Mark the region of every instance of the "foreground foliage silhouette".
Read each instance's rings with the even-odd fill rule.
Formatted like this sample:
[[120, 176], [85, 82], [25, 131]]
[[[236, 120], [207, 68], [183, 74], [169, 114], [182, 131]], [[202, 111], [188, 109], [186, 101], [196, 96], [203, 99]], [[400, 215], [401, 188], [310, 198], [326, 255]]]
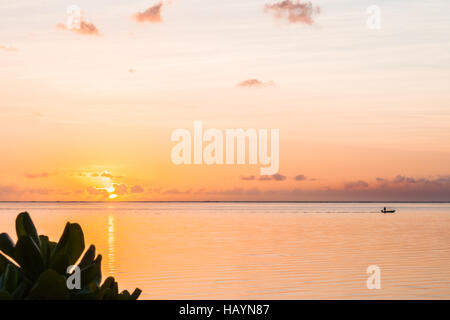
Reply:
[[113, 277], [108, 277], [101, 285], [101, 255], [95, 256], [95, 246], [91, 245], [86, 251], [78, 266], [81, 272], [81, 288], [68, 290], [67, 279], [73, 274], [67, 274], [67, 269], [78, 261], [85, 248], [83, 231], [77, 223], [67, 223], [58, 243], [50, 241], [47, 236], [38, 234], [34, 225], [28, 213], [24, 212], [18, 215], [16, 219], [16, 231], [18, 240], [15, 245], [7, 233], [0, 234], [0, 256], [0, 299], [53, 299], [58, 300], [77, 299], [100, 300], [136, 300], [142, 291], [136, 288], [131, 295], [127, 290], [119, 292], [117, 283]]

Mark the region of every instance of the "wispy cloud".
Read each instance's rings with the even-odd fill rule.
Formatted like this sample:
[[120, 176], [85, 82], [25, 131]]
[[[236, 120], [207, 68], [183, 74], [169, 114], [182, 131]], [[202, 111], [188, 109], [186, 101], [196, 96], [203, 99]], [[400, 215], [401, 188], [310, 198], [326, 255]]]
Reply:
[[95, 172], [87, 174], [82, 173], [85, 175], [88, 175], [90, 177], [98, 178], [98, 177], [110, 179], [119, 179], [124, 177], [122, 176], [117, 176], [112, 174], [112, 173], [108, 171], [104, 171], [99, 173]]
[[[199, 194], [201, 199], [212, 199], [208, 196], [214, 196], [214, 200], [222, 199], [229, 200], [271, 200], [278, 201], [282, 200], [297, 201], [309, 200], [328, 201], [359, 201], [363, 200], [378, 201], [450, 201], [450, 175], [442, 175], [434, 177], [424, 178], [411, 177], [399, 175], [391, 179], [377, 177], [372, 184], [362, 180], [352, 181], [345, 183], [341, 186], [317, 189], [299, 188], [268, 189], [252, 188], [248, 189], [240, 188], [236, 188], [221, 190], [193, 191], [192, 194]], [[265, 180], [271, 180], [268, 176]]]
[[299, 181], [303, 181], [307, 179], [305, 175], [301, 174], [299, 174], [293, 178], [295, 179], [293, 180]]
[[12, 52], [16, 52], [19, 50], [16, 47], [5, 45], [0, 44], [0, 51]]
[[244, 181], [251, 181], [255, 180], [255, 176], [251, 175], [252, 176], [241, 176], [240, 179]]
[[418, 178], [405, 176], [401, 175], [397, 175], [394, 179], [389, 179], [377, 177], [376, 180], [383, 185], [402, 185], [407, 186], [428, 185], [443, 186], [450, 185], [450, 175], [441, 175], [436, 177], [422, 178]]
[[139, 12], [134, 15], [135, 20], [138, 22], [146, 22], [157, 23], [162, 22], [162, 18], [161, 14], [163, 6], [162, 2], [150, 7], [146, 10], [142, 12]]
[[266, 82], [256, 79], [252, 78], [254, 79], [249, 79], [242, 81], [237, 84], [238, 87], [245, 88], [258, 88], [270, 86], [274, 86], [275, 85], [274, 81], [266, 81]]
[[46, 172], [42, 172], [40, 173], [27, 173], [26, 172], [25, 177], [31, 179], [42, 178], [46, 178], [50, 175]]
[[110, 178], [110, 179], [114, 177], [110, 172], [106, 171], [104, 172], [102, 172], [100, 176], [102, 177], [109, 178]]
[[260, 176], [259, 180], [262, 181], [271, 181], [269, 180], [278, 181], [282, 181], [286, 180], [286, 176], [285, 176], [281, 174], [277, 173], [278, 174], [270, 175]]
[[366, 181], [360, 180], [356, 181], [353, 181], [344, 183], [344, 188], [347, 190], [351, 190], [368, 188], [369, 186], [369, 185]]
[[[261, 182], [261, 187], [243, 188], [239, 187], [227, 189], [181, 189], [145, 188], [140, 185], [127, 185], [123, 183], [112, 184], [114, 191], [108, 190], [108, 188], [91, 186], [83, 190], [74, 190], [52, 189], [41, 186], [37, 188], [31, 187], [23, 187], [15, 185], [0, 185], [0, 200], [6, 201], [27, 200], [56, 200], [60, 199], [69, 200], [79, 199], [81, 194], [92, 200], [107, 200], [111, 193], [120, 195], [125, 199], [145, 199], [146, 193], [152, 193], [152, 199], [188, 200], [186, 199], [209, 200], [270, 200], [279, 201], [283, 200], [296, 201], [314, 200], [323, 201], [355, 201], [359, 200], [382, 201], [450, 201], [450, 175], [445, 175], [426, 177], [416, 177], [400, 175], [390, 178], [379, 177], [370, 181], [358, 180], [343, 183], [339, 186], [324, 188], [290, 188], [282, 183], [266, 184]], [[280, 175], [277, 180], [272, 176], [262, 176], [268, 180], [282, 181], [284, 176]], [[285, 188], [275, 188], [275, 185], [288, 187]], [[273, 186], [273, 188], [263, 188], [263, 186]], [[254, 181], [257, 183], [258, 178], [254, 176]], [[37, 176], [42, 174], [33, 174]]]
[[278, 173], [277, 174], [271, 175], [267, 175], [259, 176], [259, 178], [256, 177], [252, 175], [250, 176], [241, 176], [240, 179], [244, 181], [253, 181], [257, 180], [262, 181], [282, 181], [286, 180], [286, 176]]
[[101, 35], [99, 31], [96, 26], [92, 23], [87, 22], [83, 20], [81, 20], [80, 25], [72, 28], [67, 28], [66, 24], [60, 23], [56, 25], [57, 29], [66, 30], [83, 35], [101, 36], [99, 35]]
[[272, 13], [276, 19], [286, 19], [290, 23], [298, 23], [310, 25], [314, 24], [314, 16], [320, 14], [320, 7], [311, 5], [313, 4], [308, 1], [303, 3], [299, 0], [286, 0], [271, 4], [266, 4], [264, 8], [265, 12]]
[[281, 174], [277, 173], [277, 174], [272, 175], [272, 179], [276, 181], [282, 181], [286, 180], [286, 176], [285, 176]]

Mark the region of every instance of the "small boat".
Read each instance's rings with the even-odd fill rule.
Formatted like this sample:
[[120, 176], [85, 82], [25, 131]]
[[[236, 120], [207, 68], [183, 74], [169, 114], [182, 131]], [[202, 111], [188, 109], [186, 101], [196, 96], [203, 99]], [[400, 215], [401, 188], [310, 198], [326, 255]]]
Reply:
[[391, 210], [383, 209], [382, 208], [381, 213], [394, 213], [397, 211], [395, 210]]

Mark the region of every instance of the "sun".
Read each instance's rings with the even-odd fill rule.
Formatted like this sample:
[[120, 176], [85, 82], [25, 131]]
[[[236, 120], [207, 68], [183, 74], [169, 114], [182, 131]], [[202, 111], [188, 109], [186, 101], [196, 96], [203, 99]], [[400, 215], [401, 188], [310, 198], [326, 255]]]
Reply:
[[118, 197], [118, 195], [116, 194], [110, 194], [109, 197], [109, 199], [114, 199]]

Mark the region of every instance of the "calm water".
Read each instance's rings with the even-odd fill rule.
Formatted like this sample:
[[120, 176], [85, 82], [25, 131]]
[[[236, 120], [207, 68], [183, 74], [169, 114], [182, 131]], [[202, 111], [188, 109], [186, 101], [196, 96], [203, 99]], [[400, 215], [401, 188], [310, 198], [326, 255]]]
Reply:
[[[83, 227], [87, 245], [93, 243], [104, 257], [102, 274], [115, 276], [122, 288], [132, 289], [137, 286], [143, 289], [143, 299], [308, 299], [384, 298], [450, 298], [450, 204], [394, 204], [397, 214], [385, 215], [378, 213], [383, 204], [342, 203], [338, 204], [284, 203], [83, 203], [0, 203], [0, 232], [6, 231], [15, 238], [14, 221], [16, 214], [25, 210], [29, 211], [40, 233], [48, 234], [54, 240], [58, 240], [66, 221], [77, 222]], [[381, 269], [381, 290], [368, 290], [366, 286], [368, 265], [378, 265]]]

